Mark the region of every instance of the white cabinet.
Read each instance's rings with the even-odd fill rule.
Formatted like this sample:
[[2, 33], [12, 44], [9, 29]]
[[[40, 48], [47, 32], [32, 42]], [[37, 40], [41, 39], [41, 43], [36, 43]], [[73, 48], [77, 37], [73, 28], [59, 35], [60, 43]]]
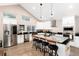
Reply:
[[[75, 16], [67, 16], [69, 17], [64, 17], [62, 23], [63, 21], [62, 25], [63, 29], [63, 33], [71, 33], [69, 34], [71, 39], [73, 40], [73, 36], [75, 35], [75, 23], [76, 21]], [[72, 35], [72, 39], [71, 37]]]
[[74, 39], [74, 41], [69, 43], [71, 43], [71, 47], [72, 46], [79, 48], [79, 36], [75, 36]]
[[[66, 27], [73, 27], [73, 31], [71, 31], [73, 34], [73, 42], [70, 43], [71, 45], [75, 47], [79, 47], [79, 37], [75, 37], [75, 34], [78, 33], [79, 33], [79, 16], [67, 16], [69, 17], [64, 17], [63, 19], [63, 23], [62, 24], [63, 28]], [[64, 31], [63, 29], [63, 32], [70, 32], [68, 31]]]
[[70, 54], [70, 45], [69, 44], [71, 43], [66, 44], [68, 45], [61, 44], [57, 44], [58, 48], [58, 51], [57, 52], [59, 56], [69, 56]]
[[63, 20], [62, 26], [64, 27], [68, 27], [66, 26], [70, 27], [69, 26], [71, 27], [72, 26], [74, 26], [75, 22], [75, 17], [73, 16], [69, 16], [71, 17], [64, 17]]
[[24, 43], [24, 35], [17, 35], [17, 42], [18, 44], [23, 43]]
[[78, 33], [79, 31], [79, 16], [70, 16], [66, 17], [63, 17], [62, 22], [62, 27], [73, 27], [73, 31], [74, 33]]
[[47, 22], [40, 22], [36, 24], [36, 29], [51, 29], [52, 27], [51, 26], [51, 22], [49, 21], [45, 21]]

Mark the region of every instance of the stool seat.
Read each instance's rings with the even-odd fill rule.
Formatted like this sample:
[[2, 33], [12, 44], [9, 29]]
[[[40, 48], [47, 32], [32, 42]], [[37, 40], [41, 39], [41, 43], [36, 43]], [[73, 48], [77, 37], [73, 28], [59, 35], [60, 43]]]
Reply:
[[39, 38], [36, 42], [36, 51], [38, 47], [39, 48], [41, 52], [42, 42], [42, 40], [39, 40]]
[[37, 40], [38, 45], [40, 43], [42, 43], [42, 40]]
[[49, 45], [48, 47], [52, 50], [58, 50], [58, 46], [54, 45]]
[[50, 43], [47, 42], [44, 42], [43, 40], [42, 45], [46, 46]]
[[37, 41], [39, 39], [33, 39], [33, 41]]
[[38, 40], [39, 39], [35, 38], [33, 40], [33, 46], [35, 46], [36, 48], [37, 44]]

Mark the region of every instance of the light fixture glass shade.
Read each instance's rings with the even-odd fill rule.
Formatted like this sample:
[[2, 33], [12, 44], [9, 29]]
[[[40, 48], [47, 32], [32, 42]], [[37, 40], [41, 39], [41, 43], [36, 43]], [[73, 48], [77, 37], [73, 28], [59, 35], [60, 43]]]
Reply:
[[40, 19], [42, 19], [42, 5], [44, 4], [40, 3]]

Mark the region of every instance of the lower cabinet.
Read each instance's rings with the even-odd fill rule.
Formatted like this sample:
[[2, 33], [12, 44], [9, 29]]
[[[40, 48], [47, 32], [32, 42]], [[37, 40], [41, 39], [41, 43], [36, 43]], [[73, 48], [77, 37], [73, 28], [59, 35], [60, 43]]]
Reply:
[[17, 35], [17, 44], [24, 43], [24, 35]]
[[17, 45], [17, 34], [13, 34], [15, 35], [12, 35], [11, 44], [11, 46], [13, 46]]
[[70, 44], [69, 46], [70, 43], [66, 45], [61, 44], [57, 44], [58, 48], [58, 52], [57, 52], [59, 56], [69, 56], [70, 54]]

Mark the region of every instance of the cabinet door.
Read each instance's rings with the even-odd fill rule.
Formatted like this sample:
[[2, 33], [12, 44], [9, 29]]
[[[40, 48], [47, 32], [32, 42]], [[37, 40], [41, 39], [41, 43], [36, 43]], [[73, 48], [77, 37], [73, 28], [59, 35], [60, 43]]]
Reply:
[[63, 27], [67, 27], [68, 26], [69, 27], [74, 26], [75, 22], [75, 20], [74, 16], [70, 16], [72, 17], [64, 17], [63, 20], [63, 25], [62, 23]]
[[27, 32], [31, 32], [32, 30], [31, 26], [29, 26], [31, 25], [27, 26]]
[[51, 22], [52, 26], [51, 24], [52, 27], [56, 27], [56, 20], [52, 20], [52, 24]]
[[17, 34], [13, 34], [15, 35], [12, 35], [11, 44], [11, 46], [13, 46], [17, 44]]
[[24, 43], [24, 35], [17, 35], [17, 42], [18, 44], [23, 43]]

